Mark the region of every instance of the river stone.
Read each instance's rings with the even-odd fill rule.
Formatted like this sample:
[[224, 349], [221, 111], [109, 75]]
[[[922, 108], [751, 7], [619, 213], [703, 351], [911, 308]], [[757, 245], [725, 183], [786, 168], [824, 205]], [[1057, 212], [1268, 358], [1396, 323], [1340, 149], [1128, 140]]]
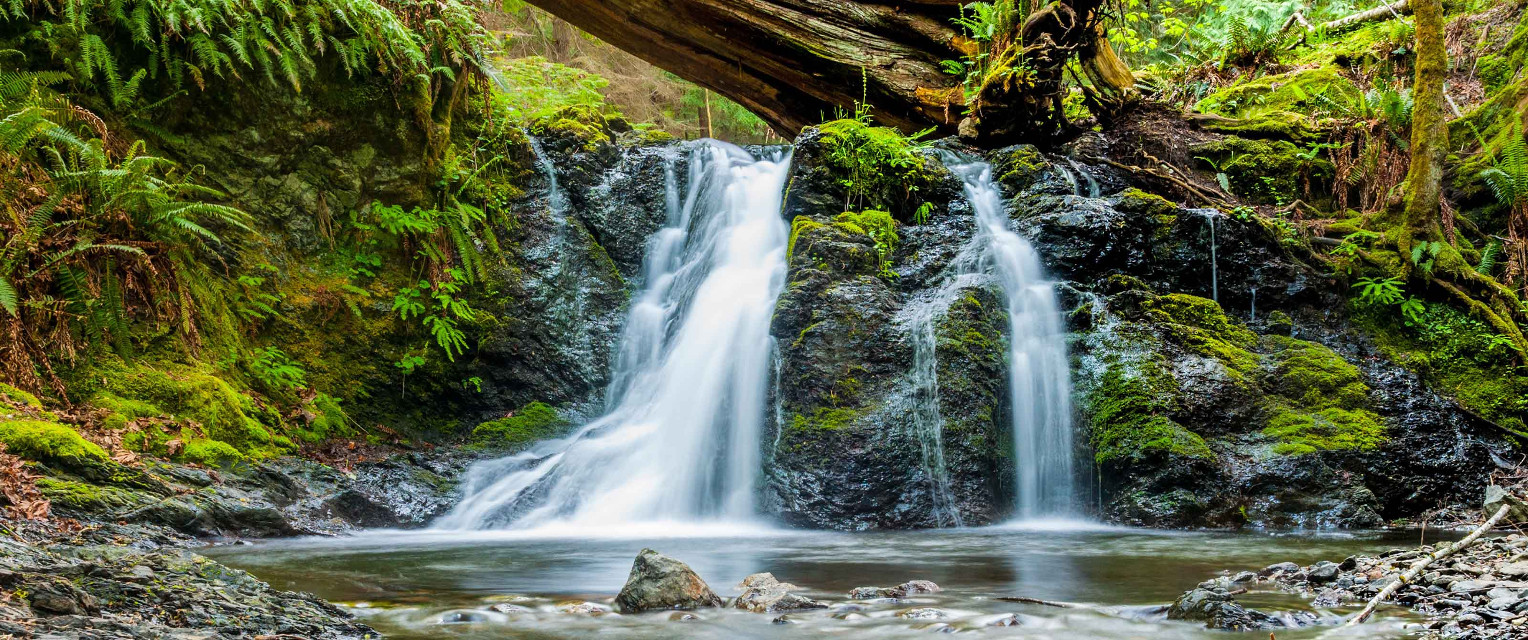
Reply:
[[533, 609], [519, 605], [507, 603], [500, 603], [489, 606], [489, 610], [503, 614], [519, 614], [534, 613]]
[[942, 590], [937, 584], [926, 580], [912, 580], [893, 587], [858, 587], [851, 590], [848, 596], [852, 599], [897, 598], [902, 598], [909, 595], [937, 593]]
[[1268, 577], [1277, 574], [1291, 574], [1299, 571], [1300, 566], [1293, 562], [1282, 562], [1267, 566], [1257, 573], [1259, 577]]
[[1241, 630], [1274, 629], [1308, 625], [1315, 623], [1315, 617], [1310, 614], [1291, 616], [1285, 621], [1260, 611], [1245, 608], [1224, 591], [1199, 588], [1187, 592], [1178, 598], [1168, 610], [1167, 615], [1168, 620], [1201, 621], [1210, 629]]
[[1528, 577], [1528, 561], [1522, 561], [1518, 562], [1514, 562], [1503, 565], [1497, 569], [1497, 573], [1510, 577], [1518, 577], [1516, 578]]
[[1459, 580], [1450, 585], [1449, 590], [1454, 593], [1466, 593], [1483, 592], [1493, 587], [1493, 583], [1477, 580]]
[[906, 610], [898, 613], [898, 617], [916, 620], [935, 620], [947, 618], [948, 614], [944, 611], [940, 609], [928, 607], [924, 607]]
[[704, 607], [722, 607], [724, 603], [688, 565], [650, 549], [643, 549], [636, 558], [627, 581], [615, 600], [617, 609], [623, 613], [633, 613], [661, 609], [692, 609]]
[[732, 602], [732, 607], [759, 613], [828, 608], [827, 604], [789, 592], [800, 588], [793, 584], [778, 582], [771, 573], [757, 573], [747, 576], [738, 586], [742, 593]]
[[1324, 584], [1332, 582], [1336, 580], [1339, 574], [1339, 569], [1337, 564], [1327, 561], [1321, 561], [1312, 566], [1308, 573], [1308, 581], [1313, 584]]

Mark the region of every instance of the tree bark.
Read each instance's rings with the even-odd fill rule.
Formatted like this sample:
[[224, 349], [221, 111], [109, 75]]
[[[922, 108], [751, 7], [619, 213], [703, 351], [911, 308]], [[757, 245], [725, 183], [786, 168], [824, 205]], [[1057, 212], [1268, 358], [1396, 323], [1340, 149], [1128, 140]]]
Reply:
[[[529, 0], [599, 38], [686, 79], [740, 103], [764, 119], [781, 136], [792, 138], [804, 127], [852, 111], [863, 102], [874, 120], [910, 133], [933, 127], [940, 134], [955, 133], [966, 111], [962, 78], [944, 72], [942, 61], [959, 60], [970, 45], [951, 21], [959, 15], [962, 0]], [[1121, 62], [1093, 44], [1101, 39], [1095, 15], [1100, 0], [1059, 0], [1055, 5], [1070, 21], [1048, 23], [1043, 32], [1025, 33], [1026, 50], [1045, 46], [1042, 74], [1055, 75], [1033, 89], [1002, 97], [1009, 102], [986, 104], [994, 112], [1014, 110], [1014, 116], [1003, 120], [1052, 122], [1059, 112], [1060, 72], [1071, 55], [1084, 54], [1085, 65], [1109, 70], [1092, 81], [1125, 98], [1134, 82]], [[1021, 139], [1048, 136], [1046, 128], [1018, 127], [1012, 131]], [[1015, 135], [984, 136], [1007, 141]]]

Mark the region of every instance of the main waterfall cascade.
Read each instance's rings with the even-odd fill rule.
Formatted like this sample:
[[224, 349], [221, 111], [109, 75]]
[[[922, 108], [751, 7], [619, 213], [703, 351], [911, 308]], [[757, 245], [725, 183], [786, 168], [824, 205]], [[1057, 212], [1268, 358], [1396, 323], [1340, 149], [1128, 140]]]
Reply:
[[984, 162], [959, 162], [947, 159], [948, 167], [963, 180], [966, 195], [974, 211], [978, 229], [977, 243], [982, 249], [979, 269], [996, 277], [1005, 297], [1009, 319], [1009, 377], [1010, 415], [1017, 473], [1015, 515], [1020, 520], [1068, 515], [1072, 510], [1074, 491], [1069, 366], [1065, 348], [1065, 333], [1053, 284], [1045, 278], [1038, 253], [1026, 239], [1008, 229], [1001, 191], [991, 178], [992, 167]]
[[[643, 288], [633, 296], [605, 395], [605, 413], [564, 439], [542, 442], [521, 453], [475, 465], [464, 477], [465, 499], [434, 525], [437, 530], [552, 527], [579, 528], [661, 522], [739, 522], [756, 518], [755, 498], [771, 384], [778, 385], [777, 348], [768, 332], [776, 302], [784, 286], [788, 229], [780, 213], [790, 163], [788, 154], [760, 160], [731, 145], [707, 140], [693, 147], [686, 177], [670, 163], [665, 172], [667, 221], [649, 240], [643, 266]], [[917, 351], [909, 376], [911, 408], [909, 428], [920, 444], [937, 524], [963, 525], [951, 491], [943, 450], [935, 334], [936, 324], [964, 289], [996, 285], [1006, 301], [1009, 320], [1009, 406], [1017, 472], [1015, 514], [1020, 519], [1065, 515], [1072, 507], [1072, 443], [1065, 336], [1052, 284], [1044, 278], [1037, 253], [1023, 238], [1007, 229], [1002, 197], [987, 164], [946, 156], [950, 169], [963, 180], [977, 226], [937, 290], [910, 300], [898, 315]]]
[[755, 517], [755, 481], [760, 469], [760, 440], [772, 376], [769, 324], [785, 278], [788, 227], [780, 214], [790, 155], [759, 159], [730, 144], [706, 140], [693, 148], [685, 194], [679, 198], [677, 175], [671, 180], [667, 224], [651, 237], [644, 263], [644, 288], [633, 297], [606, 397], [607, 413], [563, 439], [539, 443], [526, 452], [475, 465], [464, 478], [465, 499], [435, 525], [435, 529], [466, 530], [508, 527], [525, 528], [555, 524], [577, 528], [645, 522], [741, 521]]

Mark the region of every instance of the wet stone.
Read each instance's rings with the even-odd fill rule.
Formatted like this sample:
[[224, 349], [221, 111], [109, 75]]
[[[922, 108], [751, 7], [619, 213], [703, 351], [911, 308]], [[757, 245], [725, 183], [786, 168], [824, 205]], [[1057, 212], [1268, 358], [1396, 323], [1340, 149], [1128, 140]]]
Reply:
[[1323, 561], [1317, 563], [1309, 569], [1307, 579], [1313, 584], [1324, 584], [1332, 582], [1336, 580], [1339, 574], [1339, 569], [1337, 564], [1327, 561]]
[[940, 609], [929, 607], [924, 607], [906, 610], [898, 613], [898, 617], [915, 620], [934, 620], [943, 619], [949, 617], [947, 613]]
[[1300, 566], [1292, 562], [1282, 562], [1267, 566], [1257, 573], [1259, 577], [1268, 577], [1279, 573], [1286, 574], [1292, 574], [1300, 570]]
[[518, 614], [535, 613], [532, 609], [519, 605], [507, 603], [500, 603], [489, 606], [489, 610], [503, 614]]

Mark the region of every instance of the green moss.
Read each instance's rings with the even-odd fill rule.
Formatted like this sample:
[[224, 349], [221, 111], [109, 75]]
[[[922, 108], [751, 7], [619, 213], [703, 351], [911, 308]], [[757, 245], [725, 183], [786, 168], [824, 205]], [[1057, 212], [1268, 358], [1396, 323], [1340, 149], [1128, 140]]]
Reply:
[[1257, 344], [1257, 336], [1236, 320], [1228, 316], [1218, 304], [1212, 300], [1184, 294], [1170, 294], [1146, 300], [1143, 307], [1157, 316], [1157, 320], [1175, 340], [1194, 353], [1215, 359], [1225, 365], [1237, 378], [1251, 373], [1259, 364], [1259, 356], [1251, 351]]
[[319, 443], [330, 438], [353, 436], [355, 432], [350, 425], [348, 416], [342, 407], [339, 399], [324, 393], [317, 393], [308, 404], [307, 408], [314, 416], [308, 424], [296, 431], [297, 437], [309, 443]]
[[1366, 450], [1375, 448], [1385, 441], [1385, 428], [1376, 414], [1365, 409], [1351, 410], [1333, 407], [1312, 413], [1290, 410], [1281, 410], [1274, 413], [1262, 433], [1277, 440], [1273, 451], [1285, 455], [1299, 455], [1325, 450]]
[[153, 503], [159, 499], [155, 496], [115, 486], [103, 486], [54, 477], [41, 477], [36, 482], [38, 489], [55, 507], [90, 514], [105, 514], [138, 508]]
[[926, 158], [919, 152], [920, 144], [891, 127], [875, 127], [856, 119], [843, 119], [820, 125], [823, 165], [847, 194], [846, 201], [857, 207], [897, 212], [906, 221], [921, 202], [914, 194], [936, 183], [935, 174]]
[[161, 370], [144, 366], [129, 367], [108, 378], [103, 389], [109, 395], [96, 395], [97, 400], [115, 404], [119, 409], [128, 407], [123, 401], [132, 401], [131, 412], [147, 411], [151, 406], [177, 418], [193, 420], [201, 425], [209, 438], [224, 442], [252, 458], [272, 457], [292, 447], [285, 437], [273, 434], [255, 415], [262, 415], [272, 424], [280, 424], [280, 416], [256, 405], [252, 398], [238, 391], [223, 377], [199, 368], [174, 366]]
[[200, 439], [195, 439], [185, 442], [184, 450], [174, 458], [179, 462], [194, 463], [212, 467], [224, 467], [234, 463], [246, 461], [246, 457], [236, 449], [226, 443], [214, 440]]
[[90, 403], [100, 409], [106, 410], [107, 414], [103, 420], [103, 426], [109, 429], [122, 429], [127, 427], [127, 423], [135, 419], [160, 416], [166, 413], [150, 403], [134, 399], [123, 398], [112, 393], [103, 391], [91, 398]]
[[1113, 365], [1105, 372], [1098, 387], [1089, 394], [1087, 400], [1091, 410], [1091, 442], [1098, 464], [1125, 464], [1158, 456], [1177, 456], [1212, 460], [1215, 456], [1203, 439], [1168, 417], [1177, 388], [1171, 377], [1156, 364], [1149, 364], [1131, 373], [1119, 365]]
[[1279, 118], [1300, 118], [1330, 104], [1328, 100], [1343, 104], [1348, 104], [1362, 97], [1362, 92], [1334, 66], [1324, 66], [1319, 68], [1303, 69], [1283, 74], [1264, 76], [1233, 84], [1213, 93], [1195, 105], [1195, 110], [1233, 118], [1249, 118], [1283, 113]]
[[1349, 409], [1369, 407], [1369, 388], [1363, 381], [1359, 370], [1330, 349], [1317, 343], [1282, 337], [1270, 337], [1270, 342], [1274, 347], [1273, 355], [1276, 392], [1303, 407], [1318, 408], [1334, 407]]
[[605, 113], [598, 106], [586, 105], [577, 105], [564, 108], [554, 114], [537, 119], [529, 127], [531, 134], [539, 138], [572, 138], [578, 140], [582, 151], [593, 152], [612, 141], [608, 133], [609, 127]]
[[1011, 193], [1021, 193], [1035, 184], [1050, 165], [1043, 154], [1034, 145], [1019, 145], [992, 153], [991, 159], [998, 181]]
[[789, 428], [794, 431], [803, 432], [826, 431], [839, 431], [852, 424], [860, 416], [860, 411], [854, 409], [839, 407], [835, 408], [819, 407], [813, 411], [810, 416], [798, 413], [792, 417]]
[[823, 228], [824, 224], [805, 215], [795, 217], [792, 222], [790, 235], [788, 241], [788, 257], [793, 256], [796, 246], [798, 238], [805, 232]]
[[1309, 116], [1287, 111], [1274, 111], [1237, 119], [1219, 120], [1206, 120], [1201, 123], [1201, 127], [1210, 131], [1256, 138], [1279, 138], [1305, 142], [1317, 142], [1325, 140], [1328, 135], [1328, 130], [1313, 123]]
[[562, 418], [554, 407], [540, 402], [533, 402], [516, 411], [513, 416], [482, 423], [473, 430], [471, 440], [473, 445], [488, 448], [520, 448], [536, 441], [561, 435], [570, 424], [566, 419]]
[[42, 409], [43, 405], [37, 397], [18, 388], [4, 383], [0, 383], [0, 401], [10, 402], [37, 409]]
[[1154, 217], [1169, 216], [1176, 214], [1178, 207], [1173, 203], [1160, 196], [1143, 191], [1137, 188], [1132, 187], [1125, 190], [1118, 198], [1115, 208], [1121, 212], [1154, 216]]
[[1300, 192], [1302, 175], [1320, 179], [1331, 179], [1335, 170], [1327, 159], [1318, 157], [1307, 160], [1300, 156], [1301, 150], [1293, 143], [1283, 140], [1254, 140], [1232, 136], [1228, 136], [1220, 140], [1194, 147], [1192, 151], [1208, 169], [1225, 173], [1235, 195], [1258, 203], [1277, 204], [1293, 201]]
[[28, 420], [0, 421], [0, 443], [5, 444], [7, 452], [26, 459], [72, 466], [89, 465], [109, 462], [109, 457], [100, 447], [84, 439], [72, 428], [56, 423]]

